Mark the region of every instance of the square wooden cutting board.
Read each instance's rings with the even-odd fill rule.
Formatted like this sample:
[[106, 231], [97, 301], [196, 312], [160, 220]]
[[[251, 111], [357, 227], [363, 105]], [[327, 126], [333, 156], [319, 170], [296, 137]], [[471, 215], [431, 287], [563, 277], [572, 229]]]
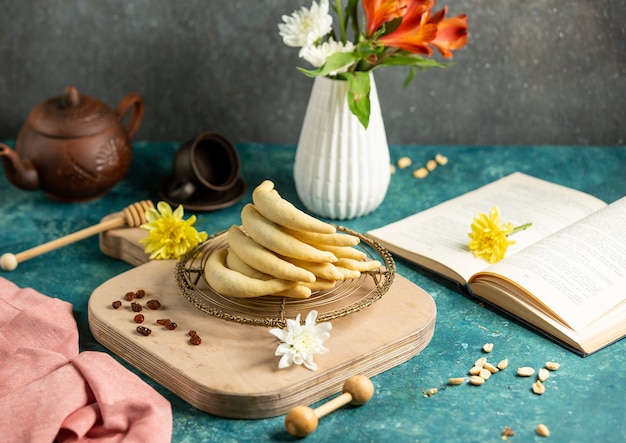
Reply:
[[[94, 337], [111, 351], [194, 406], [208, 413], [223, 417], [253, 419], [280, 415], [297, 405], [309, 405], [341, 391], [343, 383], [352, 375], [374, 376], [412, 358], [428, 345], [434, 332], [436, 309], [433, 299], [422, 289], [400, 275], [396, 275], [388, 292], [373, 304], [357, 312], [332, 320], [331, 336], [325, 345], [331, 352], [314, 357], [319, 369], [311, 371], [300, 365], [278, 370], [279, 357], [273, 355], [279, 341], [265, 327], [241, 324], [220, 319], [199, 310], [181, 293], [175, 277], [176, 262], [171, 260], [147, 261], [107, 281], [93, 291], [88, 306], [89, 324]], [[141, 262], [142, 248], [136, 243], [142, 234], [135, 227], [109, 231], [101, 236], [101, 249], [109, 255], [137, 264]], [[146, 290], [146, 296], [139, 300], [145, 320], [142, 324], [152, 330], [149, 336], [139, 335], [130, 302], [124, 300], [124, 294], [140, 289]], [[157, 324], [155, 320], [164, 318], [176, 322], [178, 326], [173, 331]], [[203, 342], [199, 345], [190, 344], [188, 330], [196, 330]], [[151, 299], [159, 300], [161, 308], [157, 310], [146, 308], [146, 302]], [[122, 307], [114, 310], [111, 303], [116, 300], [122, 301]]]

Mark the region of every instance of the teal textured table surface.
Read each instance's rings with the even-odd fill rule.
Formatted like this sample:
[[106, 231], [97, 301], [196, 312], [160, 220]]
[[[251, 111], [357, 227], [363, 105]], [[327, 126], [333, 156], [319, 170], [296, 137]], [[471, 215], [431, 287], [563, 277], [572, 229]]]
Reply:
[[[346, 407], [321, 419], [318, 428], [305, 441], [413, 442], [444, 441], [502, 441], [502, 431], [509, 426], [515, 433], [510, 442], [544, 441], [534, 433], [537, 425], [544, 422], [552, 433], [547, 441], [626, 441], [626, 339], [616, 343], [588, 357], [581, 358], [460, 293], [453, 284], [397, 258], [397, 272], [427, 291], [437, 303], [437, 320], [434, 336], [428, 347], [411, 360], [372, 378], [376, 393], [370, 402], [360, 407]], [[520, 171], [590, 193], [610, 203], [626, 194], [626, 147], [522, 147], [391, 146], [392, 162], [404, 156], [411, 158], [414, 166], [394, 172], [385, 202], [371, 215], [337, 223], [362, 233], [410, 215], [516, 171]], [[180, 144], [135, 142], [132, 166], [127, 176], [100, 199], [82, 203], [61, 203], [50, 200], [39, 191], [21, 191], [9, 184], [4, 174], [0, 174], [0, 252], [20, 252], [99, 222], [101, 218], [143, 198], [158, 201], [158, 188], [170, 173], [173, 155]], [[103, 282], [131, 268], [129, 264], [102, 254], [95, 236], [21, 263], [14, 272], [0, 272], [1, 276], [22, 287], [31, 287], [44, 294], [71, 302], [79, 329], [81, 350], [108, 351], [91, 336], [86, 312], [89, 296]], [[162, 394], [173, 404], [173, 442], [228, 441], [296, 441], [284, 429], [284, 416], [258, 420], [237, 420], [215, 417], [198, 410], [120, 360]], [[212, 212], [196, 213], [198, 228], [212, 234], [239, 222], [242, 207], [251, 201], [251, 190], [264, 179], [272, 179], [282, 196], [300, 207], [292, 177], [295, 145], [238, 144], [242, 177], [248, 188], [243, 199], [231, 207]], [[488, 355], [490, 362], [509, 359], [509, 368], [493, 376], [482, 386], [463, 385], [446, 387], [449, 377], [465, 376], [487, 342], [494, 343], [494, 351]], [[542, 367], [548, 360], [562, 364], [545, 383], [546, 391], [542, 396], [531, 393], [532, 380], [516, 376], [517, 366]], [[440, 153], [448, 157], [449, 163], [436, 169], [423, 179], [413, 178], [412, 171]], [[436, 395], [425, 395], [432, 388], [438, 388]], [[286, 370], [306, 370], [301, 366]]]

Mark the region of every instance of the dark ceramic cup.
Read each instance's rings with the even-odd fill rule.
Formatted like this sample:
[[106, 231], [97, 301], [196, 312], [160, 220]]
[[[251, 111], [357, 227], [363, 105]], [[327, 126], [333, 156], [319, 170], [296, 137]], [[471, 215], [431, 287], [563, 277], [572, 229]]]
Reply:
[[202, 193], [206, 191], [224, 192], [234, 187], [239, 179], [240, 167], [240, 160], [234, 145], [224, 136], [216, 132], [211, 131], [203, 133], [183, 144], [176, 153], [173, 160], [172, 177], [167, 193], [173, 199], [179, 201], [186, 201], [196, 193]]

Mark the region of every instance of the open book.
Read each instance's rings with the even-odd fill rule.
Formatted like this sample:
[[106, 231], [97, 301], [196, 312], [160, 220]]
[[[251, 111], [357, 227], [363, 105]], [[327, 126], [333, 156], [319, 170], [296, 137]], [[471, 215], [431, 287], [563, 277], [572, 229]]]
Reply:
[[[610, 205], [590, 195], [518, 172], [419, 213], [369, 232], [370, 236], [394, 254], [438, 274], [458, 282], [466, 292], [502, 310], [564, 346], [584, 356], [596, 351], [626, 336], [626, 196]], [[509, 248], [504, 259], [492, 265], [477, 257], [468, 249], [470, 226], [478, 212], [488, 213], [494, 205], [498, 206], [503, 222], [510, 222], [517, 226], [530, 222], [532, 226], [511, 236], [516, 243]]]

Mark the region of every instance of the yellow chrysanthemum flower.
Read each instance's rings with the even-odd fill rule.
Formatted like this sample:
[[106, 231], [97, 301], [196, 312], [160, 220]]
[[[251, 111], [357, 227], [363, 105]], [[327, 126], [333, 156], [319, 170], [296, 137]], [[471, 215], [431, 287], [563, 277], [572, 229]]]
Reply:
[[469, 249], [473, 252], [476, 257], [481, 258], [491, 263], [494, 263], [503, 259], [509, 246], [516, 242], [507, 237], [514, 232], [514, 227], [512, 223], [501, 223], [500, 211], [495, 205], [491, 210], [488, 216], [483, 213], [479, 213], [474, 219], [471, 225], [471, 231], [468, 235], [471, 240], [469, 244]]
[[206, 232], [198, 232], [193, 226], [197, 218], [193, 215], [186, 220], [183, 220], [184, 211], [182, 205], [178, 206], [176, 210], [172, 211], [171, 207], [165, 202], [162, 201], [157, 204], [157, 208], [151, 208], [147, 210], [145, 214], [147, 222], [141, 225], [141, 228], [145, 229], [149, 232], [148, 236], [139, 241], [145, 244], [144, 251], [150, 255], [150, 259], [178, 259], [202, 241], [206, 240], [207, 236]]

